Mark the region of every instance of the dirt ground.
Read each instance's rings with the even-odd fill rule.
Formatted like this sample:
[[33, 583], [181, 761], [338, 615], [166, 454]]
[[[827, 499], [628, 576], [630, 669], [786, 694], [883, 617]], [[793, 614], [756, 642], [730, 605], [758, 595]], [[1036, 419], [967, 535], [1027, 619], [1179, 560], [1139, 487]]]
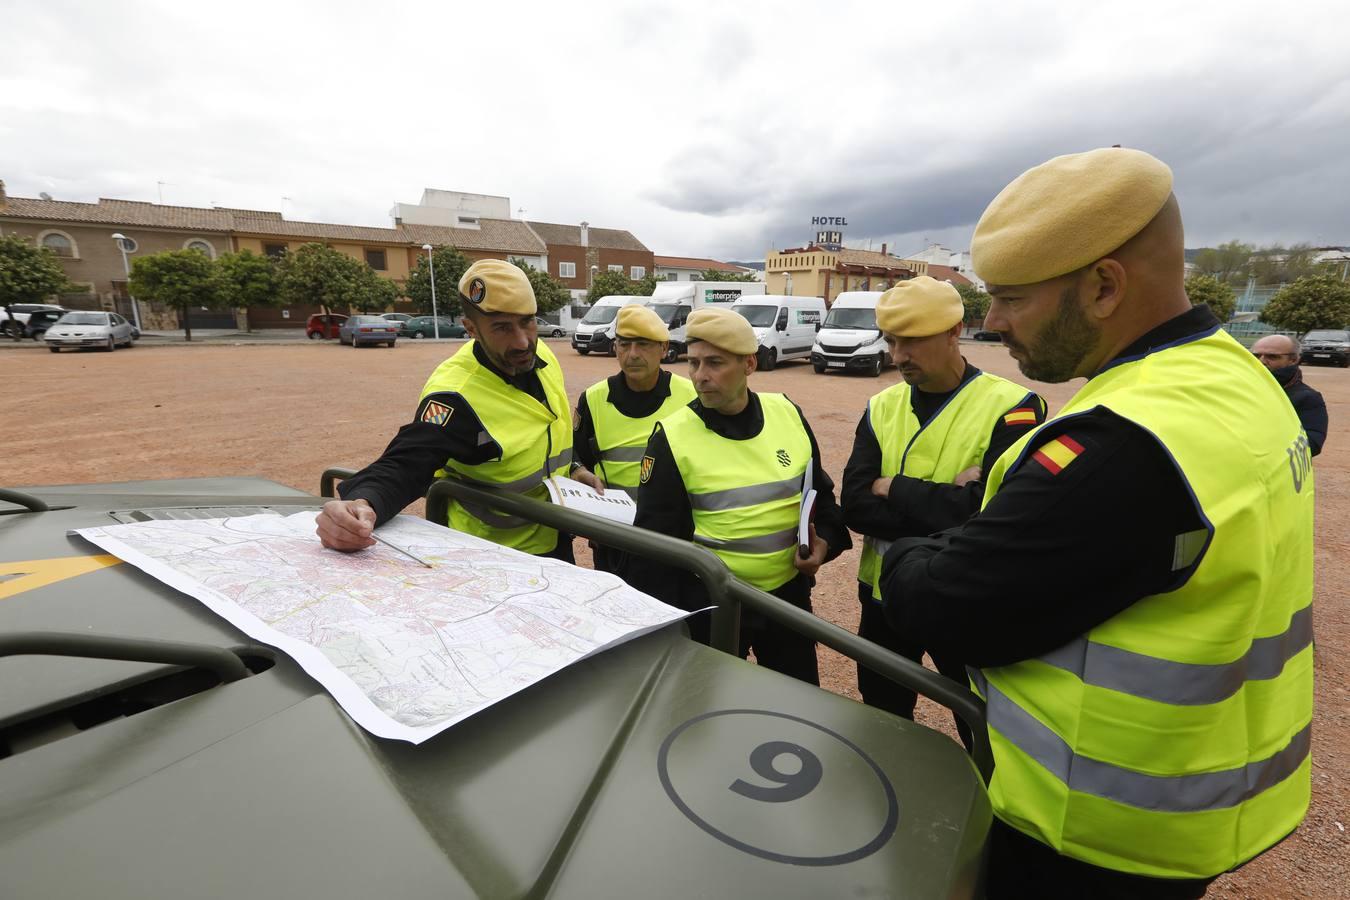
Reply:
[[[334, 344], [140, 347], [115, 353], [0, 351], [0, 457], [6, 486], [226, 475], [257, 475], [317, 494], [319, 473], [331, 464], [358, 468], [378, 455], [397, 428], [409, 419], [425, 377], [456, 345], [406, 341], [394, 348], [352, 349]], [[1306, 368], [1305, 380], [1325, 395], [1332, 425], [1326, 449], [1315, 461], [1318, 504], [1315, 620], [1317, 677], [1312, 809], [1302, 827], [1281, 845], [1210, 889], [1214, 897], [1350, 897], [1347, 775], [1350, 771], [1349, 620], [1350, 556], [1345, 524], [1350, 505], [1350, 369]], [[851, 447], [853, 431], [870, 394], [898, 380], [893, 370], [877, 378], [833, 374], [817, 377], [806, 363], [783, 363], [775, 372], [753, 375], [752, 388], [785, 392], [803, 408], [820, 442], [826, 469], [839, 479]], [[814, 599], [817, 614], [850, 630], [857, 630], [856, 549], [824, 569]], [[571, 396], [617, 369], [612, 359], [579, 356], [562, 341], [551, 343], [563, 365]], [[823, 686], [856, 699], [854, 664], [821, 649]], [[969, 361], [989, 371], [1024, 382], [1000, 345], [968, 344]], [[919, 720], [951, 733], [949, 715], [923, 700]], [[1036, 385], [1055, 411], [1077, 388], [1073, 385]]]

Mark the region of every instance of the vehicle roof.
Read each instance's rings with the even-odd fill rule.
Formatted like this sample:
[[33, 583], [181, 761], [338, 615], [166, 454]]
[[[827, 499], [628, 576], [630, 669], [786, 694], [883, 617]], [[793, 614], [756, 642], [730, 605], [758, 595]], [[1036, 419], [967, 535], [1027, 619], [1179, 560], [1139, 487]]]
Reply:
[[[417, 746], [373, 737], [353, 723], [329, 695], [290, 658], [255, 643], [205, 606], [123, 563], [100, 565], [83, 574], [59, 578], [62, 567], [100, 554], [69, 531], [112, 522], [111, 511], [163, 516], [166, 509], [266, 506], [287, 510], [316, 507], [320, 499], [261, 479], [215, 478], [28, 489], [60, 510], [0, 515], [0, 573], [19, 574], [0, 584], [0, 635], [47, 630], [180, 641], [237, 649], [254, 662], [255, 675], [176, 698], [167, 686], [189, 674], [169, 665], [46, 656], [0, 656], [0, 839], [6, 898], [191, 896], [474, 897], [838, 896], [842, 892], [899, 897], [970, 895], [975, 888], [990, 806], [974, 766], [954, 742], [937, 733], [692, 642], [678, 624], [585, 659]], [[789, 803], [763, 802], [735, 792], [728, 785], [766, 782], [749, 766], [749, 753], [773, 741], [795, 742], [820, 760], [823, 774], [815, 790]], [[93, 708], [122, 711], [98, 725], [80, 721]]]
[[834, 301], [830, 308], [842, 307], [847, 308], [875, 308], [883, 292], [877, 291], [851, 291], [849, 292], [841, 292]]

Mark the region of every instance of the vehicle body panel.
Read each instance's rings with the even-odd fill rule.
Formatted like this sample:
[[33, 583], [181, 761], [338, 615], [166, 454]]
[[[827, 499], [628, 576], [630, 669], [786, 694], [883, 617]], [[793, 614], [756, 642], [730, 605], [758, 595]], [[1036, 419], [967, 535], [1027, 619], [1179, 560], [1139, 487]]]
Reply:
[[813, 367], [818, 374], [828, 371], [864, 371], [876, 375], [889, 363], [887, 348], [875, 320], [875, 311], [882, 292], [869, 291], [841, 292], [830, 308], [811, 352]]
[[356, 315], [348, 318], [339, 328], [339, 341], [343, 344], [355, 346], [385, 344], [393, 348], [400, 328], [399, 323], [374, 315]]
[[67, 313], [48, 327], [42, 337], [51, 350], [86, 347], [112, 350], [118, 346], [132, 347], [134, 338], [132, 325], [117, 313], [85, 311], [73, 311]]
[[759, 367], [770, 372], [779, 361], [810, 358], [813, 345], [826, 315], [825, 301], [818, 297], [779, 295], [763, 295], [741, 298], [731, 307], [749, 320], [759, 343]]

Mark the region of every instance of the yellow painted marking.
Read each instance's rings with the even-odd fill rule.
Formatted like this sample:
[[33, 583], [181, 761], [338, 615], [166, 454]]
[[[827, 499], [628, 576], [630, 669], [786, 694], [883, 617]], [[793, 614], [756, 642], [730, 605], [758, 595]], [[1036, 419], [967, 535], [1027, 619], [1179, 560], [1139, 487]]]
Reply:
[[9, 575], [20, 576], [0, 582], [0, 600], [31, 590], [121, 563], [120, 559], [111, 555], [91, 555], [4, 563], [0, 563], [0, 576]]

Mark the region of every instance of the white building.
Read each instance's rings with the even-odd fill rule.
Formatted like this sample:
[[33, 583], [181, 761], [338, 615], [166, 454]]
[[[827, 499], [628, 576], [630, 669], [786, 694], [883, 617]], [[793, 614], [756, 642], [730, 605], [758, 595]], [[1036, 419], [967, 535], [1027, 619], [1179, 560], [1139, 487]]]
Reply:
[[973, 269], [969, 250], [952, 250], [937, 244], [931, 244], [925, 250], [918, 253], [911, 254], [908, 258], [922, 261], [935, 265], [950, 267], [962, 275], [981, 290], [987, 289], [984, 281], [977, 276]]

